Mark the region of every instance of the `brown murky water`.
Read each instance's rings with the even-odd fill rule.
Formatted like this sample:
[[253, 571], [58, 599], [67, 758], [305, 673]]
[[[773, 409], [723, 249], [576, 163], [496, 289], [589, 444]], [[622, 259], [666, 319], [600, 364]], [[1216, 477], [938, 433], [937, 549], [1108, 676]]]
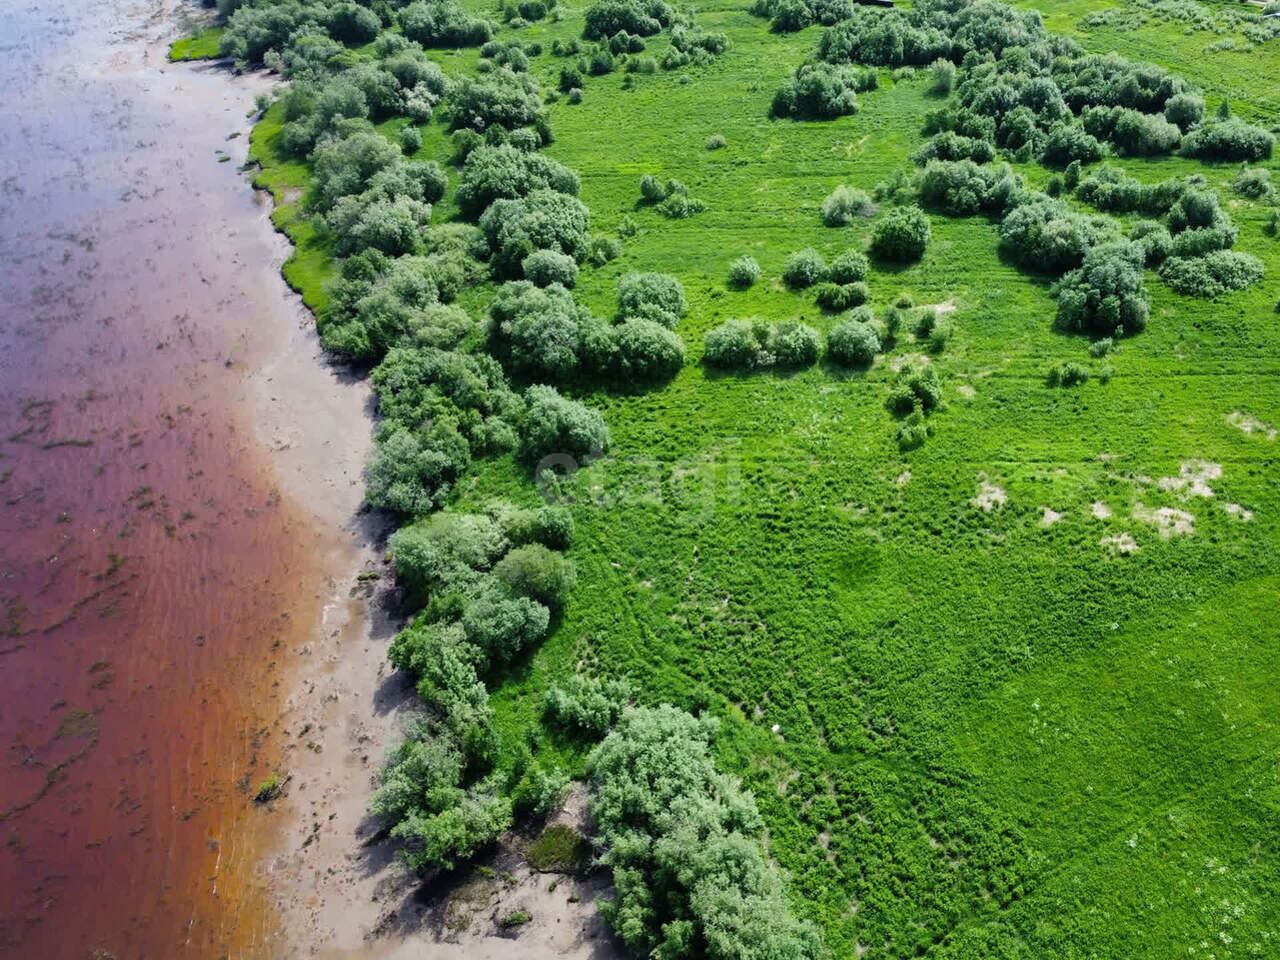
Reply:
[[[0, 0], [0, 443], [0, 956], [55, 959], [256, 956], [272, 919], [256, 906], [252, 876], [262, 834], [278, 827], [248, 796], [273, 769], [273, 724], [288, 658], [312, 629], [341, 535], [311, 505], [292, 506], [304, 476], [277, 490], [280, 461], [259, 442], [252, 399], [272, 386], [261, 371], [298, 333], [299, 318], [275, 272], [280, 252], [238, 167], [243, 160], [254, 88], [209, 68], [167, 67], [161, 57], [181, 10], [176, 0], [134, 6], [119, 0]], [[290, 434], [287, 415], [273, 429]]]

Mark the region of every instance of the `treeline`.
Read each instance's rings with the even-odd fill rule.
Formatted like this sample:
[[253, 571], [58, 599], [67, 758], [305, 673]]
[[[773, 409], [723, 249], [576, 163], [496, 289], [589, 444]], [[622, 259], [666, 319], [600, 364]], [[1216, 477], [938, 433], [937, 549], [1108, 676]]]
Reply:
[[[541, 763], [524, 743], [503, 743], [488, 694], [509, 663], [537, 645], [559, 618], [574, 585], [572, 514], [563, 506], [521, 508], [501, 501], [469, 514], [449, 507], [475, 458], [506, 453], [535, 471], [571, 457], [580, 463], [609, 449], [609, 433], [601, 414], [560, 393], [554, 385], [659, 384], [685, 363], [684, 343], [674, 330], [687, 310], [685, 291], [673, 276], [629, 272], [618, 281], [616, 315], [598, 319], [572, 295], [581, 269], [618, 256], [619, 240], [594, 234], [575, 173], [538, 151], [553, 139], [542, 102], [563, 93], [581, 96], [581, 76], [646, 67], [635, 57], [660, 30], [671, 32], [664, 68], [709, 62], [728, 45], [658, 0], [603, 0], [587, 11], [584, 39], [551, 52], [578, 60], [561, 71], [561, 91], [543, 91], [528, 69], [541, 48], [494, 40], [495, 25], [451, 3], [224, 2], [223, 52], [242, 63], [266, 63], [292, 80], [277, 106], [280, 150], [311, 168], [302, 211], [339, 265], [318, 324], [326, 348], [370, 367], [381, 420], [367, 474], [367, 500], [401, 520], [389, 549], [411, 621], [389, 647], [392, 664], [413, 678], [425, 709], [383, 767], [371, 807], [386, 819], [412, 869], [451, 869], [493, 841], [519, 818], [547, 812], [564, 800], [569, 772]], [[633, 691], [625, 682], [574, 678], [548, 692], [545, 720], [578, 736], [606, 739], [591, 760], [604, 861], [614, 867], [619, 893], [608, 919], [635, 952], [687, 957], [814, 956], [819, 942], [813, 929], [792, 919], [775, 874], [764, 862], [752, 798], [715, 773], [707, 748], [712, 726], [677, 710], [630, 707]], [[689, 765], [662, 778], [663, 820], [632, 822], [627, 799], [644, 786], [658, 748], [688, 756]], [[428, 47], [480, 46], [477, 75], [448, 78], [425, 54]], [[421, 125], [434, 121], [452, 130], [453, 156], [421, 161]], [[464, 288], [487, 279], [499, 284], [485, 319], [479, 320], [456, 302]], [[553, 15], [555, 0], [525, 0], [502, 11], [509, 24]], [[460, 220], [441, 224], [431, 216], [453, 179]], [[696, 833], [704, 845], [695, 863], [676, 864], [673, 845]], [[671, 216], [695, 205], [677, 185], [669, 185]], [[374, 125], [399, 116], [411, 120], [392, 138]], [[632, 842], [644, 835], [654, 843], [651, 855], [638, 858]]]

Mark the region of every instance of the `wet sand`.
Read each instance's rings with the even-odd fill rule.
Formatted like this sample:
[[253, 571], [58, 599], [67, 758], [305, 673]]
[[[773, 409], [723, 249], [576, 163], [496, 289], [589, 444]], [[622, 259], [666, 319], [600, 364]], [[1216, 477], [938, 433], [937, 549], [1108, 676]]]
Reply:
[[347, 589], [369, 534], [356, 519], [370, 428], [367, 388], [322, 362], [308, 316], [278, 276], [288, 246], [271, 230], [267, 208], [242, 175], [254, 95], [267, 83], [206, 65], [168, 66], [163, 57], [184, 10], [179, 4], [133, 5], [112, 0], [90, 8], [64, 1], [0, 8], [0, 79], [6, 89], [0, 135], [0, 670], [0, 741], [3, 745], [0, 954], [50, 959], [263, 956], [278, 924], [261, 887], [260, 858], [279, 831], [278, 815], [251, 802], [258, 782], [283, 766], [278, 717], [327, 602]]

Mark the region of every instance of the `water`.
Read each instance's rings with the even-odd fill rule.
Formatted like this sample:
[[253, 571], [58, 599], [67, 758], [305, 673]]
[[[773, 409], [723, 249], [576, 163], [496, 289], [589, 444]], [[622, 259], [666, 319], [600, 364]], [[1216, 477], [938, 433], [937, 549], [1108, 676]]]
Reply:
[[[284, 408], [265, 431], [256, 410], [278, 398], [261, 369], [301, 336], [301, 319], [278, 278], [279, 242], [264, 226], [265, 212], [240, 173], [255, 86], [211, 68], [166, 66], [162, 54], [183, 12], [176, 0], [147, 4], [0, 1], [0, 422], [0, 955], [35, 959], [252, 956], [273, 923], [254, 888], [255, 862], [271, 817], [249, 795], [273, 768], [278, 697], [289, 684], [289, 652], [306, 641], [340, 543], [327, 518], [350, 502], [350, 484], [276, 455], [259, 437], [301, 450], [308, 439]], [[333, 491], [298, 506], [309, 482]]]

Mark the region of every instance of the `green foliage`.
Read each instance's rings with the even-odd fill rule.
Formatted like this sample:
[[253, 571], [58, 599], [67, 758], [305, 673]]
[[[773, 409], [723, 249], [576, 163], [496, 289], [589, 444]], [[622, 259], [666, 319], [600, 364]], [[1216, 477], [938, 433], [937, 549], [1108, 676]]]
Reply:
[[464, 216], [473, 219], [478, 218], [490, 204], [499, 199], [517, 199], [526, 197], [535, 190], [550, 190], [576, 197], [580, 190], [580, 181], [576, 174], [561, 164], [539, 153], [517, 149], [506, 144], [494, 147], [480, 146], [468, 153], [454, 199]]
[[674, 328], [679, 319], [688, 310], [683, 287], [677, 278], [667, 273], [625, 273], [617, 282], [618, 318], [643, 318], [657, 321], [668, 327]]
[[707, 332], [704, 338], [704, 360], [708, 365], [719, 368], [747, 370], [771, 367], [793, 368], [811, 365], [816, 362], [820, 349], [820, 336], [816, 330], [796, 321], [782, 321], [771, 325], [755, 320], [731, 320]]
[[404, 36], [425, 47], [441, 46], [445, 47], [478, 46], [489, 40], [492, 35], [492, 26], [488, 21], [468, 15], [462, 5], [452, 0], [434, 0], [430, 3], [417, 0], [399, 11], [398, 18]]
[[1182, 155], [1209, 161], [1256, 162], [1270, 158], [1274, 145], [1274, 136], [1266, 130], [1246, 124], [1235, 118], [1204, 124], [1187, 135], [1182, 144]]
[[824, 281], [827, 275], [826, 265], [822, 257], [814, 248], [810, 247], [792, 254], [787, 260], [782, 273], [784, 282], [793, 289], [803, 289]]
[[939, 57], [930, 66], [930, 91], [938, 95], [945, 96], [950, 95], [955, 85], [956, 73], [955, 64], [948, 60]]
[[1051, 369], [1047, 379], [1049, 386], [1056, 387], [1070, 387], [1080, 385], [1087, 382], [1090, 376], [1088, 367], [1072, 361], [1066, 361], [1055, 366]]
[[1142, 283], [1142, 268], [1145, 262], [1145, 252], [1137, 243], [1125, 241], [1100, 244], [1086, 253], [1081, 267], [1066, 274], [1054, 287], [1054, 294], [1058, 301], [1057, 319], [1063, 330], [1106, 336], [1135, 334], [1144, 329], [1149, 315], [1150, 296]]
[[927, 216], [917, 207], [898, 207], [891, 209], [876, 222], [871, 239], [871, 253], [878, 258], [889, 261], [906, 262], [921, 259], [931, 236], [931, 227]]
[[875, 209], [870, 196], [866, 191], [841, 185], [824, 199], [820, 212], [824, 224], [830, 227], [846, 226], [851, 223], [858, 217], [864, 217], [872, 215]]
[[748, 255], [743, 255], [732, 262], [729, 268], [727, 279], [729, 286], [739, 289], [745, 289], [754, 285], [761, 275], [761, 269], [756, 260]]
[[575, 582], [574, 566], [560, 554], [539, 543], [532, 543], [511, 550], [494, 568], [494, 575], [504, 583], [520, 598], [527, 598], [553, 611], [558, 611], [563, 607]]
[[552, 190], [538, 189], [519, 199], [501, 199], [490, 204], [478, 221], [490, 254], [492, 267], [496, 276], [509, 277], [518, 275], [524, 259], [536, 250], [550, 249], [565, 254], [580, 262], [586, 256], [589, 231], [589, 213], [585, 205], [575, 197]]
[[522, 425], [519, 452], [522, 459], [534, 464], [547, 458], [570, 457], [580, 461], [589, 456], [597, 456], [608, 448], [609, 432], [600, 414], [577, 401], [563, 397], [554, 388], [540, 385], [529, 388], [526, 394], [528, 409]]
[[672, 22], [674, 15], [670, 7], [662, 0], [599, 0], [586, 10], [583, 36], [590, 40], [598, 40], [610, 37], [621, 31], [641, 37], [647, 37], [658, 33]]
[[536, 250], [522, 261], [522, 271], [526, 279], [539, 287], [546, 287], [556, 284], [568, 289], [575, 285], [579, 272], [577, 264], [570, 255], [551, 250]]
[[1164, 261], [1159, 270], [1160, 278], [1175, 291], [1185, 295], [1212, 298], [1233, 291], [1244, 290], [1260, 281], [1266, 270], [1259, 259], [1249, 254], [1230, 250], [1215, 250], [1204, 255], [1191, 258], [1176, 255], [1175, 249], [1175, 255]]
[[604, 680], [575, 673], [547, 690], [544, 706], [544, 713], [550, 721], [595, 739], [602, 737], [618, 720], [623, 710], [634, 697], [634, 687], [626, 680]]
[[572, 828], [562, 824], [553, 824], [545, 829], [530, 845], [524, 854], [534, 868], [542, 872], [578, 873], [590, 865], [592, 855], [590, 843]]
[[700, 956], [816, 957], [819, 948], [815, 930], [790, 918], [778, 880], [765, 864], [757, 837], [763, 828], [752, 797], [715, 769], [709, 749], [715, 723], [666, 706], [655, 709], [630, 708], [588, 760], [588, 771], [598, 788], [592, 811], [605, 852], [602, 861], [613, 870], [618, 896], [604, 916], [632, 953], [674, 958]]
[[855, 319], [848, 319], [831, 328], [827, 335], [827, 355], [831, 361], [848, 367], [862, 367], [870, 365], [881, 348], [880, 340], [869, 324]]
[[795, 74], [775, 95], [772, 105], [772, 115], [800, 120], [828, 120], [855, 113], [858, 109], [857, 92], [867, 82], [863, 74], [850, 67], [833, 65], [826, 63], [806, 63], [796, 68]]
[[870, 295], [868, 285], [860, 282], [841, 284], [827, 282], [815, 286], [815, 302], [826, 312], [841, 312], [864, 304]]

